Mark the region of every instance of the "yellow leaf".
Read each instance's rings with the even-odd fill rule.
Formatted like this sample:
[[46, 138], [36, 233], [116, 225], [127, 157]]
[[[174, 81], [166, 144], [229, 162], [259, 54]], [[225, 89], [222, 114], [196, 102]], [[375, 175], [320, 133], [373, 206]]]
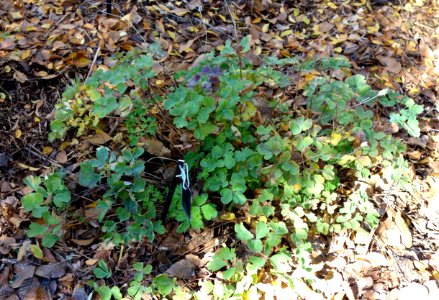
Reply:
[[38, 245], [32, 245], [31, 244], [30, 249], [32, 253], [36, 258], [41, 259], [43, 258], [43, 253], [41, 249]]
[[331, 44], [335, 45], [336, 44], [341, 43], [347, 40], [348, 39], [348, 35], [346, 34], [342, 34], [332, 39]]
[[367, 167], [371, 165], [372, 164], [371, 160], [369, 156], [362, 156], [358, 158], [358, 161], [362, 166]]
[[227, 20], [225, 16], [218, 14], [217, 16], [224, 22], [228, 21]]
[[188, 30], [191, 32], [196, 32], [200, 31], [197, 27], [193, 26], [189, 27], [188, 26]]
[[314, 74], [309, 73], [305, 75], [305, 80], [308, 82], [312, 80], [315, 76]]
[[253, 24], [257, 24], [261, 22], [262, 19], [259, 17], [258, 17], [252, 21]]
[[372, 43], [378, 45], [383, 45], [382, 41], [377, 39], [371, 39]]
[[342, 47], [337, 47], [333, 50], [337, 53], [341, 53], [343, 51]]
[[331, 2], [329, 2], [327, 3], [329, 7], [333, 9], [337, 9], [337, 5]]
[[331, 145], [336, 146], [337, 146], [342, 139], [342, 135], [336, 132], [333, 132], [331, 135], [330, 141]]
[[287, 30], [281, 33], [281, 37], [284, 37], [292, 34], [294, 32], [291, 30]]
[[20, 129], [17, 129], [15, 132], [15, 136], [17, 139], [21, 137], [22, 135], [22, 133]]
[[411, 89], [410, 88], [409, 94], [411, 95], [415, 95], [419, 93], [420, 93], [420, 89], [416, 87], [415, 87]]
[[38, 168], [37, 168], [30, 166], [27, 165], [22, 163], [18, 163], [18, 166], [23, 169], [27, 169], [31, 171], [37, 171], [40, 169]]
[[337, 163], [341, 166], [343, 166], [350, 162], [354, 161], [356, 158], [355, 156], [349, 155], [343, 155], [339, 162]]
[[231, 221], [235, 219], [236, 217], [234, 213], [230, 212], [225, 212], [227, 213], [222, 214], [220, 217], [221, 220], [226, 221]]
[[300, 12], [298, 8], [294, 8], [293, 13], [293, 14], [296, 18], [300, 13]]
[[21, 59], [25, 60], [26, 59], [31, 55], [31, 51], [28, 49], [24, 50], [21, 54]]
[[45, 146], [44, 148], [43, 146], [42, 153], [46, 155], [47, 155], [53, 152], [53, 148], [49, 146]]
[[262, 27], [262, 32], [266, 33], [268, 30], [270, 25], [268, 22], [266, 25], [265, 23]]
[[303, 22], [308, 25], [310, 24], [310, 19], [306, 16], [303, 17]]
[[174, 40], [175, 40], [175, 33], [171, 31], [167, 30], [168, 35]]
[[377, 21], [374, 26], [368, 26], [367, 29], [368, 33], [372, 34], [378, 32], [380, 28], [379, 24]]

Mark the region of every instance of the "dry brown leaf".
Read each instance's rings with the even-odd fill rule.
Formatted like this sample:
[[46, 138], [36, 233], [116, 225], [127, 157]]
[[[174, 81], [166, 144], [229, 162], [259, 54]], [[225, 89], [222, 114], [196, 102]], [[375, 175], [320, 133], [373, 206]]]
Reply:
[[29, 80], [27, 76], [25, 76], [27, 75], [21, 72], [16, 70], [14, 73], [13, 78], [19, 82], [22, 83], [24, 83]]
[[12, 248], [13, 244], [17, 243], [16, 242], [15, 238], [6, 236], [7, 235], [1, 235], [0, 238], [0, 253], [4, 254], [4, 255], [9, 253], [9, 252]]
[[400, 232], [401, 239], [401, 243], [407, 248], [411, 248], [413, 244], [411, 231], [410, 230], [408, 226], [404, 220], [401, 215], [401, 212], [398, 210], [395, 217], [395, 224], [399, 230]]
[[89, 239], [85, 239], [81, 240], [77, 239], [71, 239], [71, 241], [72, 241], [78, 245], [83, 246], [87, 246], [91, 244], [95, 239], [96, 238], [91, 238]]
[[398, 299], [401, 300], [425, 299], [428, 299], [429, 292], [427, 287], [423, 285], [418, 283], [412, 282], [413, 283], [409, 283], [406, 287], [399, 289], [398, 295]]
[[67, 155], [65, 151], [61, 151], [57, 153], [56, 158], [55, 158], [57, 162], [61, 164], [65, 164], [68, 160]]
[[148, 153], [155, 156], [169, 156], [171, 153], [169, 149], [165, 147], [163, 143], [161, 141], [154, 139], [142, 139], [142, 142], [143, 146]]
[[169, 276], [174, 277], [185, 280], [189, 280], [191, 277], [195, 275], [194, 273], [196, 266], [192, 261], [192, 260], [185, 258], [175, 263], [169, 268], [165, 271]]
[[34, 276], [35, 272], [35, 266], [25, 263], [18, 263], [14, 265], [15, 273], [14, 278], [9, 285], [13, 288], [18, 288], [22, 286], [26, 280], [31, 278]]
[[110, 136], [106, 133], [102, 131], [97, 131], [96, 134], [91, 137], [84, 139], [84, 141], [95, 145], [102, 145], [112, 140], [111, 136]]
[[64, 263], [48, 263], [50, 264], [40, 266], [35, 270], [35, 274], [41, 277], [47, 278], [48, 279], [59, 278], [65, 275], [66, 269], [66, 264]]
[[34, 287], [36, 288], [31, 288], [26, 294], [26, 296], [22, 299], [27, 300], [51, 300], [51, 297], [50, 297], [45, 289], [41, 287]]
[[399, 74], [401, 72], [402, 68], [401, 64], [395, 59], [391, 57], [388, 57], [379, 55], [377, 58], [385, 67], [386, 70], [395, 74]]

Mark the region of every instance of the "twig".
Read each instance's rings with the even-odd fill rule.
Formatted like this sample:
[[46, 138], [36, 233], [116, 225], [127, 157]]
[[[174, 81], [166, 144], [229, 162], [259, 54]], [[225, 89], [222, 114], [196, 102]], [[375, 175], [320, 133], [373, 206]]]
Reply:
[[70, 15], [71, 14], [67, 13], [59, 19], [55, 24], [55, 25], [51, 27], [49, 31], [48, 31], [44, 37], [45, 40], [49, 35], [58, 25], [64, 21], [66, 17]]
[[88, 73], [85, 80], [87, 80], [90, 76], [93, 70], [93, 66], [94, 66], [97, 60], [97, 58], [100, 52], [101, 48], [100, 45], [97, 49], [91, 65]]

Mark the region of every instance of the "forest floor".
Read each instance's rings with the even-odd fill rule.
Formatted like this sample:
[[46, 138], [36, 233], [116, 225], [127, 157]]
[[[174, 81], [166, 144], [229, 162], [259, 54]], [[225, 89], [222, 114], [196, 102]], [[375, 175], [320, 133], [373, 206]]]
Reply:
[[[252, 51], [246, 58], [256, 60], [260, 54], [282, 57], [311, 57], [341, 55], [348, 57], [353, 67], [353, 73], [364, 75], [375, 89], [390, 88], [409, 96], [425, 107], [420, 119], [421, 136], [417, 138], [405, 136], [397, 127], [389, 130], [407, 144], [406, 159], [411, 163], [413, 192], [396, 191], [383, 187], [381, 193], [374, 195], [374, 202], [382, 215], [378, 227], [367, 236], [345, 233], [316, 239], [314, 256], [324, 262], [325, 274], [315, 291], [306, 286], [297, 286], [295, 297], [306, 299], [423, 299], [439, 299], [439, 119], [439, 2], [424, 0], [278, 1], [263, 0], [243, 1], [194, 0], [190, 1], [148, 1], [144, 4], [127, 1], [115, 1], [111, 16], [106, 15], [104, 1], [52, 0], [5, 0], [0, 3], [0, 290], [0, 299], [85, 299], [90, 290], [86, 284], [99, 257], [117, 260], [118, 277], [113, 280], [120, 286], [127, 285], [132, 274], [122, 270], [141, 257], [148, 259], [148, 253], [154, 253], [153, 263], [165, 270], [188, 255], [202, 259], [204, 254], [215, 249], [218, 239], [225, 241], [230, 237], [230, 224], [221, 220], [214, 222], [201, 231], [190, 231], [186, 234], [175, 234], [176, 223], [168, 223], [169, 234], [159, 237], [156, 243], [128, 247], [121, 258], [119, 248], [106, 245], [99, 239], [100, 231], [92, 222], [84, 227], [71, 225], [71, 231], [52, 249], [43, 248], [43, 258], [37, 259], [24, 229], [29, 222], [29, 215], [22, 209], [20, 199], [29, 191], [22, 181], [26, 176], [48, 174], [53, 168], [63, 167], [73, 173], [79, 172], [79, 164], [100, 145], [112, 145], [111, 132], [100, 132], [81, 137], [73, 142], [48, 142], [48, 136], [55, 105], [68, 84], [76, 78], [82, 81], [98, 68], [109, 68], [114, 62], [112, 54], [138, 48], [145, 48], [157, 41], [163, 50], [160, 63], [155, 66], [158, 76], [155, 85], [159, 89], [172, 84], [171, 76], [175, 71], [187, 69], [207, 53], [217, 49], [227, 40], [238, 41], [250, 33], [252, 37]], [[206, 276], [205, 267], [197, 264], [192, 277], [178, 282], [189, 290], [197, 290], [197, 282]], [[167, 131], [157, 152], [176, 152], [172, 147], [181, 142]], [[310, 78], [293, 83], [299, 92]], [[276, 299], [288, 299], [275, 294]]]

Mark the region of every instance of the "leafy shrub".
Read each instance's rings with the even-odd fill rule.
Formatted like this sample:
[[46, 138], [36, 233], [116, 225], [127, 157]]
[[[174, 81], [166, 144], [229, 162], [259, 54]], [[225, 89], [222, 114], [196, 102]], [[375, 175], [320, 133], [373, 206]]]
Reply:
[[[193, 199], [190, 222], [180, 208], [181, 196], [178, 187], [169, 214], [181, 223], [178, 231], [203, 228], [205, 222], [218, 216], [217, 207], [208, 198], [230, 209], [248, 204], [250, 214], [246, 221], [235, 224], [235, 236], [252, 252], [247, 261], [238, 260], [235, 248], [221, 247], [206, 267], [224, 281], [213, 284], [207, 280], [203, 286], [204, 292], [218, 298], [228, 298], [245, 294], [247, 287], [258, 283], [258, 271], [267, 267], [289, 285], [294, 286], [287, 275], [296, 267], [311, 271], [309, 234], [327, 234], [344, 230], [361, 230], [365, 223], [374, 228], [378, 221], [378, 214], [363, 190], [354, 190], [349, 194], [340, 193], [341, 182], [369, 179], [372, 172], [380, 172], [385, 179], [401, 188], [409, 188], [408, 165], [402, 156], [405, 149], [404, 144], [391, 135], [376, 130], [374, 110], [378, 107], [385, 107], [391, 111], [387, 122], [394, 122], [413, 136], [419, 136], [417, 116], [424, 109], [408, 98], [389, 90], [374, 91], [361, 75], [348, 76], [345, 80], [335, 80], [328, 75], [333, 70], [342, 69], [348, 75], [349, 62], [341, 57], [301, 61], [295, 58], [283, 59], [272, 57], [264, 58], [262, 66], [254, 66], [242, 56], [250, 49], [248, 37], [241, 42], [240, 52], [236, 52], [228, 41], [218, 56], [211, 52], [196, 68], [176, 73], [176, 82], [180, 82], [165, 98], [164, 107], [170, 114], [176, 127], [188, 130], [199, 143], [197, 149], [184, 156], [202, 185], [202, 193]], [[83, 85], [77, 84], [67, 89], [52, 122], [51, 139], [64, 137], [68, 129], [76, 127], [78, 136], [89, 126], [98, 126], [99, 120], [111, 114], [124, 115], [131, 146], [138, 144], [142, 134], [155, 135], [155, 120], [147, 113], [161, 98], [142, 99], [149, 79], [155, 76], [151, 56], [129, 53], [111, 70], [96, 73]], [[164, 233], [164, 227], [156, 220], [155, 203], [162, 200], [161, 192], [143, 180], [144, 163], [140, 158], [144, 149], [138, 148], [127, 149], [120, 155], [110, 152], [108, 148], [99, 147], [95, 159], [81, 163], [80, 184], [91, 188], [103, 183], [107, 188], [98, 205], [100, 222], [111, 209], [116, 213], [116, 220], [110, 219], [104, 221], [105, 239], [110, 239], [117, 245], [146, 237], [152, 241], [155, 233]], [[164, 296], [176, 291], [174, 281], [165, 275], [159, 275], [146, 287], [142, 282], [145, 269], [140, 265], [127, 293], [132, 297], [140, 298], [143, 293], [157, 293]], [[312, 73], [314, 78], [302, 91], [307, 103], [294, 112], [280, 91], [290, 85], [289, 75], [281, 71], [287, 67], [291, 72]], [[119, 290], [103, 286], [95, 287], [101, 295], [119, 297]], [[33, 212], [32, 204], [28, 210]]]
[[100, 120], [112, 114], [119, 117], [127, 117], [126, 123], [131, 144], [135, 145], [139, 137], [147, 132], [151, 134], [155, 134], [155, 119], [148, 115], [148, 108], [156, 103], [149, 98], [143, 98], [148, 89], [148, 80], [156, 76], [152, 68], [154, 63], [152, 56], [138, 51], [131, 51], [123, 55], [119, 55], [117, 64], [107, 71], [99, 70], [82, 84], [77, 80], [71, 85], [66, 88], [62, 96], [62, 100], [56, 106], [54, 118], [50, 125], [51, 132], [48, 138], [52, 141], [56, 139], [64, 139], [68, 130], [76, 128], [76, 135], [80, 137], [86, 130], [98, 127]]
[[[372, 168], [394, 166], [400, 168], [404, 146], [398, 140], [383, 132], [374, 131], [373, 107], [377, 105], [387, 106], [397, 104], [406, 107], [391, 114], [389, 122], [397, 122], [412, 135], [418, 135], [416, 116], [422, 111], [422, 107], [394, 92], [372, 90], [361, 75], [354, 75], [340, 82], [324, 75], [316, 77], [304, 90], [308, 105], [305, 111], [292, 112], [278, 99], [266, 98], [266, 94], [276, 94], [276, 89], [285, 88], [289, 83], [288, 76], [277, 70], [279, 66], [292, 64], [294, 70], [305, 72], [316, 69], [322, 74], [329, 70], [350, 66], [348, 62], [340, 58], [323, 59], [319, 61], [299, 63], [294, 59], [281, 60], [270, 57], [263, 66], [255, 67], [239, 57], [243, 53], [236, 53], [228, 42], [218, 56], [211, 54], [196, 68], [176, 73], [177, 79], [183, 78], [183, 83], [164, 101], [164, 106], [174, 118], [174, 124], [179, 128], [189, 129], [200, 142], [198, 150], [187, 154], [186, 159], [194, 168], [199, 169], [198, 180], [203, 182], [203, 191], [212, 194], [217, 194], [225, 205], [244, 205], [248, 200], [252, 202], [250, 213], [257, 217], [262, 214], [268, 217], [276, 214], [273, 204], [279, 202], [281, 215], [286, 223], [269, 223], [270, 230], [283, 228], [282, 233], [272, 234], [264, 241], [251, 233], [241, 224], [235, 228], [238, 239], [245, 241], [251, 250], [268, 255], [289, 232], [298, 261], [305, 267], [308, 262], [306, 257], [312, 246], [306, 242], [311, 225], [317, 233], [325, 234], [346, 229], [360, 230], [364, 221], [373, 227], [378, 222], [378, 215], [365, 193], [355, 192], [344, 200], [344, 204], [339, 206], [342, 195], [335, 193], [347, 170], [357, 178], [364, 179], [370, 176]], [[401, 172], [393, 173], [392, 179], [402, 186], [409, 181]], [[271, 109], [271, 116], [264, 122], [259, 119], [260, 109]], [[272, 89], [274, 93], [263, 93], [259, 91]], [[363, 142], [358, 136], [365, 137]]]
[[41, 222], [32, 222], [26, 234], [30, 237], [42, 236], [42, 245], [50, 248], [57, 242], [62, 234], [62, 229], [61, 218], [56, 212], [61, 212], [69, 207], [71, 199], [71, 194], [64, 184], [62, 176], [57, 173], [53, 173], [44, 178], [33, 176], [26, 177], [23, 182], [34, 191], [22, 197], [21, 202], [25, 211], [31, 212], [32, 217], [39, 219]]
[[[121, 155], [118, 156], [105, 147], [99, 147], [96, 152], [96, 159], [86, 161], [81, 164], [79, 183], [84, 186], [91, 188], [105, 182], [107, 187], [102, 199], [98, 202], [97, 207], [100, 211], [98, 220], [103, 223], [102, 231], [105, 232], [104, 239], [111, 239], [117, 246], [121, 243], [129, 244], [132, 240], [139, 241], [144, 237], [153, 240], [156, 233], [163, 233], [166, 231], [160, 221], [154, 221], [156, 214], [156, 207], [157, 202], [162, 200], [162, 194], [153, 185], [147, 185], [146, 181], [142, 176], [145, 168], [145, 164], [140, 158], [144, 151], [141, 147], [123, 151]], [[110, 210], [114, 210], [117, 217], [116, 221], [109, 219], [103, 219]]]

